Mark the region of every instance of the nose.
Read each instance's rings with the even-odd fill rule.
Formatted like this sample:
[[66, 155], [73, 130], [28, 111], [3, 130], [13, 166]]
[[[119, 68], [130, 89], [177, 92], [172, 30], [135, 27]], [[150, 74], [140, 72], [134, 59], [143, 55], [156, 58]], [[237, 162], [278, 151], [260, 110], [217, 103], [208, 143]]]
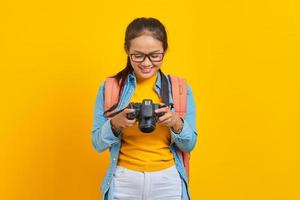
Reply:
[[148, 56], [146, 56], [145, 59], [141, 64], [144, 66], [151, 66], [152, 64], [152, 62], [150, 60]]

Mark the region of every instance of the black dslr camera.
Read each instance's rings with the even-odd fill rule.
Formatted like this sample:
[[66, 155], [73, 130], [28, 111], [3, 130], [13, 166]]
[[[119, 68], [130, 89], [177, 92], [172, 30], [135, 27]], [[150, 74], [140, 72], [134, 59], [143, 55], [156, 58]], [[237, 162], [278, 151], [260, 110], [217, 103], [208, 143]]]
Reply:
[[166, 105], [162, 105], [153, 103], [151, 99], [145, 99], [140, 103], [130, 103], [127, 108], [134, 109], [136, 110], [132, 113], [127, 113], [127, 118], [132, 120], [136, 118], [137, 119], [139, 123], [139, 130], [145, 133], [149, 133], [153, 132], [156, 126], [156, 122], [159, 120], [157, 119], [165, 114], [163, 113], [155, 113], [154, 111], [159, 108], [166, 107]]

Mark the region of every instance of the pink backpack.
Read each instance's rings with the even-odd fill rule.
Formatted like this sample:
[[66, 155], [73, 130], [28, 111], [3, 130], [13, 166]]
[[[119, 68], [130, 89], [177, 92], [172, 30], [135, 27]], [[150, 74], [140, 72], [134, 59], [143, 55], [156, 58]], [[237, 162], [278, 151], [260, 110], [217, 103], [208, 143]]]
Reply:
[[[184, 118], [186, 111], [187, 88], [187, 85], [186, 80], [178, 77], [173, 76], [169, 76], [171, 82], [172, 94], [175, 111], [180, 117]], [[115, 78], [107, 78], [105, 83], [104, 100], [104, 110], [108, 110], [110, 108], [118, 102], [119, 98], [120, 87]], [[176, 150], [180, 158], [184, 165], [187, 176], [188, 180], [189, 178], [189, 167], [190, 153], [188, 152], [183, 152], [176, 147]], [[112, 112], [109, 112], [105, 114], [108, 115]]]

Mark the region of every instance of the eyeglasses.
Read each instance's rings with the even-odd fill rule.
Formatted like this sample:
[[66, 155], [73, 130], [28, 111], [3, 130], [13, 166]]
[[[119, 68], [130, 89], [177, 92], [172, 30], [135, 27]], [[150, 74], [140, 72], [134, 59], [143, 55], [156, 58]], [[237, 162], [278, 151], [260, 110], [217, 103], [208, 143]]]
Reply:
[[139, 53], [135, 54], [130, 54], [131, 60], [134, 62], [140, 63], [144, 62], [145, 58], [148, 57], [148, 59], [152, 62], [159, 62], [163, 60], [164, 54], [165, 53], [152, 53], [148, 54]]

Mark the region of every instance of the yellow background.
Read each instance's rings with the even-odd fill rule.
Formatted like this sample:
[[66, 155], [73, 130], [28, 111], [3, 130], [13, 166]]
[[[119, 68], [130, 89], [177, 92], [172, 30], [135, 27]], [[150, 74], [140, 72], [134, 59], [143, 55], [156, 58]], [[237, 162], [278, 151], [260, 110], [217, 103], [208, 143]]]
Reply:
[[162, 67], [165, 72], [185, 77], [192, 87], [196, 101], [197, 111], [198, 143], [192, 154], [191, 167], [191, 182], [190, 186], [193, 198], [197, 200], [300, 200], [300, 147], [299, 143], [300, 103], [300, 4], [298, 0], [273, 1], [269, 0], [183, 1], [65, 1], [20, 1], [1, 1], [0, 6], [0, 103], [1, 107], [0, 132], [0, 200], [80, 200], [84, 199], [93, 200], [100, 199], [99, 186], [108, 164], [108, 152], [100, 154], [93, 149], [91, 141], [92, 118], [96, 94], [99, 86], [106, 76], [114, 74], [125, 66], [126, 58], [123, 48], [124, 33], [127, 25], [133, 18], [142, 16], [159, 18], [167, 27], [170, 48]]

